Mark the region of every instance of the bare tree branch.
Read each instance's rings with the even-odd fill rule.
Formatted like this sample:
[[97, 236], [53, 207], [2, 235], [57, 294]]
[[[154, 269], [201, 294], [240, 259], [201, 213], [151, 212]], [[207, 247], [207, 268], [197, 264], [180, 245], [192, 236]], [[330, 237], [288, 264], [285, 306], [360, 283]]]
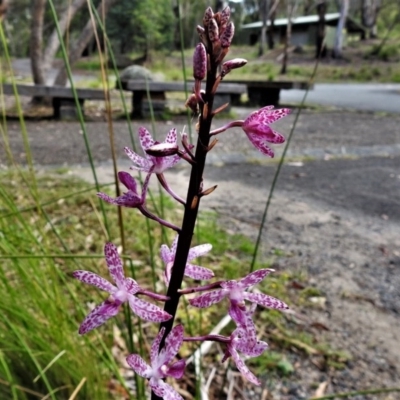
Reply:
[[[72, 47], [71, 51], [69, 55], [69, 64], [72, 65], [80, 58], [84, 50], [87, 46], [93, 37], [95, 27], [90, 19], [89, 19], [81, 34]], [[106, 15], [110, 7], [118, 0], [103, 0], [100, 4], [97, 9], [97, 13], [100, 15]], [[65, 66], [59, 70], [53, 85], [59, 85], [64, 86], [67, 81], [67, 72]]]
[[46, 0], [32, 0], [31, 16], [32, 20], [31, 25], [31, 32], [29, 48], [30, 50], [31, 67], [33, 80], [35, 84], [45, 84], [43, 69], [42, 49], [43, 45], [43, 26]]
[[[43, 63], [44, 75], [50, 69], [53, 61], [58, 50], [60, 46], [59, 36], [56, 29], [54, 29], [48, 41], [44, 52], [43, 59]], [[78, 10], [85, 4], [86, 0], [76, 0], [64, 11], [59, 20], [59, 29], [63, 37], [68, 29], [71, 21]]]

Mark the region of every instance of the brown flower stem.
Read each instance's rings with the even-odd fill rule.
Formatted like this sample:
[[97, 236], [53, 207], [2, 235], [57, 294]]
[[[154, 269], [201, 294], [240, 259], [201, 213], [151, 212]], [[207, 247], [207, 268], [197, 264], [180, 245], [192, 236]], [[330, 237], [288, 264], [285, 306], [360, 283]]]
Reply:
[[[203, 97], [206, 103], [200, 105], [201, 114], [199, 124], [198, 138], [195, 155], [195, 162], [192, 166], [185, 208], [181, 231], [178, 239], [177, 248], [170, 281], [167, 292], [167, 296], [171, 299], [165, 302], [164, 311], [172, 315], [171, 319], [161, 324], [160, 328], [165, 327], [165, 332], [162, 340], [160, 344], [160, 350], [164, 345], [165, 338], [169, 333], [173, 326], [181, 294], [179, 292], [181, 287], [185, 269], [197, 218], [199, 206], [202, 180], [210, 138], [210, 131], [213, 114], [207, 110], [212, 110], [214, 97], [212, 90], [216, 80], [217, 67], [216, 63], [210, 60], [210, 68], [207, 74], [206, 91]], [[152, 400], [159, 400], [158, 396], [152, 393]]]

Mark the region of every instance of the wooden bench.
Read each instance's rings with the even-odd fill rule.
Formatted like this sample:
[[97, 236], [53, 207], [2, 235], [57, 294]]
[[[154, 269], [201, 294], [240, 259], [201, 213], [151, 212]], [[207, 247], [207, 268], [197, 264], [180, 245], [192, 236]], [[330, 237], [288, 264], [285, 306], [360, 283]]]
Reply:
[[[59, 119], [77, 119], [78, 115], [74, 95], [71, 88], [59, 86], [29, 85], [17, 84], [16, 87], [19, 96], [40, 97], [52, 98], [53, 114], [54, 118]], [[83, 112], [84, 100], [105, 100], [104, 91], [102, 90], [77, 88], [76, 91], [79, 104]], [[12, 84], [2, 84], [1, 86], [2, 90], [5, 95], [14, 95], [14, 89]]]
[[[236, 84], [243, 84], [247, 86], [247, 92], [250, 106], [264, 106], [271, 105], [278, 106], [279, 104], [280, 91], [292, 89], [309, 90], [313, 89], [313, 84], [303, 81], [259, 81], [237, 80], [224, 80], [225, 83]], [[233, 98], [233, 105], [238, 105], [238, 98]]]
[[[151, 105], [156, 116], [163, 113], [165, 109], [166, 99], [166, 92], [185, 92], [185, 87], [184, 82], [160, 82], [136, 80], [121, 81], [121, 90], [132, 91], [132, 117], [141, 118], [149, 116], [150, 112], [150, 105], [148, 101], [147, 91], [150, 95]], [[247, 89], [246, 85], [235, 83], [223, 83], [219, 85], [214, 102], [215, 108], [227, 103], [232, 103], [233, 98], [240, 98], [241, 94], [246, 93]], [[192, 89], [194, 85], [194, 81], [187, 81], [187, 87], [188, 93], [192, 93]]]

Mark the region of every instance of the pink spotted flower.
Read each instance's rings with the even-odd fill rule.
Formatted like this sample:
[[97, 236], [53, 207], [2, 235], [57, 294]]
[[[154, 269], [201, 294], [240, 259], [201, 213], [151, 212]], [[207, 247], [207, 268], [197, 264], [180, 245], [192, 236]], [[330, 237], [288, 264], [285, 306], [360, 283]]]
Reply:
[[186, 364], [184, 359], [171, 363], [171, 362], [177, 354], [183, 342], [183, 325], [176, 325], [167, 336], [165, 342], [163, 349], [159, 352], [159, 347], [166, 328], [161, 329], [151, 346], [150, 355], [151, 365], [148, 365], [138, 354], [132, 354], [127, 357], [127, 362], [134, 371], [141, 376], [149, 380], [149, 384], [153, 392], [158, 396], [166, 400], [184, 400], [169, 384], [164, 381], [168, 376], [179, 380], [183, 375]]
[[245, 304], [245, 300], [268, 308], [282, 310], [288, 309], [288, 306], [283, 302], [271, 296], [260, 293], [253, 293], [248, 291], [251, 287], [260, 282], [270, 273], [275, 270], [270, 269], [260, 269], [249, 274], [243, 278], [237, 281], [233, 280], [227, 281], [220, 283], [221, 289], [211, 291], [194, 298], [189, 301], [191, 305], [200, 308], [206, 308], [221, 301], [226, 297], [230, 300], [229, 314], [234, 321], [240, 326], [247, 330], [248, 324], [247, 312]]
[[146, 154], [146, 150], [158, 144], [175, 145], [177, 146], [177, 133], [175, 128], [171, 129], [167, 135], [165, 141], [161, 143], [153, 139], [149, 131], [143, 127], [139, 127], [139, 138], [141, 146], [145, 154], [145, 158], [140, 156], [127, 147], [125, 147], [125, 152], [134, 164], [131, 168], [143, 171], [144, 172], [152, 172], [156, 174], [162, 174], [165, 170], [174, 166], [180, 161], [179, 155], [174, 154], [174, 155], [163, 157], [157, 157]]
[[256, 385], [260, 385], [261, 383], [257, 377], [251, 372], [240, 355], [239, 352], [248, 357], [257, 357], [263, 353], [268, 347], [267, 343], [263, 341], [257, 341], [253, 342], [248, 340], [248, 332], [240, 327], [239, 327], [230, 335], [230, 341], [228, 342], [222, 362], [224, 362], [227, 358], [232, 357], [233, 361], [234, 361], [236, 366], [243, 376], [252, 383]]
[[[188, 255], [187, 262], [184, 275], [197, 280], [206, 280], [212, 278], [215, 274], [209, 269], [196, 265], [190, 263], [194, 258], [200, 257], [204, 255], [209, 252], [212, 248], [212, 244], [203, 244], [194, 247], [190, 249]], [[171, 246], [170, 250], [167, 245], [163, 244], [160, 249], [160, 254], [163, 261], [165, 265], [165, 280], [167, 285], [170, 280], [176, 253], [178, 240], [178, 236], [177, 235]]]
[[165, 156], [156, 156], [148, 154], [147, 151], [156, 145], [158, 153], [162, 153], [162, 149], [165, 148], [165, 152], [171, 151], [172, 148], [174, 153], [178, 152], [177, 133], [175, 128], [171, 129], [167, 135], [165, 140], [161, 143], [153, 139], [149, 131], [145, 127], [140, 127], [138, 132], [141, 146], [145, 154], [145, 158], [140, 156], [129, 148], [125, 146], [125, 152], [133, 163], [132, 169], [140, 170], [149, 174], [155, 173], [159, 181], [166, 191], [174, 198], [182, 204], [186, 202], [176, 194], [175, 194], [166, 181], [164, 175], [164, 171], [176, 165], [180, 161], [181, 157], [177, 154], [175, 154]]
[[[156, 305], [142, 300], [136, 297], [135, 294], [141, 291], [151, 296], [152, 292], [143, 291], [136, 282], [136, 281], [130, 278], [125, 278], [122, 263], [115, 245], [111, 243], [106, 243], [104, 250], [106, 260], [110, 274], [116, 285], [114, 285], [105, 279], [94, 273], [83, 270], [74, 271], [72, 276], [83, 282], [89, 284], [107, 292], [110, 294], [109, 298], [95, 308], [86, 316], [79, 329], [79, 333], [82, 335], [96, 328], [104, 323], [112, 317], [118, 314], [120, 307], [123, 303], [128, 302], [133, 312], [141, 318], [147, 321], [158, 322], [164, 322], [172, 317]], [[158, 296], [154, 294], [155, 299]]]
[[267, 106], [251, 113], [245, 120], [233, 121], [222, 127], [210, 132], [210, 136], [218, 134], [228, 129], [236, 126], [241, 127], [254, 147], [261, 152], [261, 153], [270, 157], [274, 157], [274, 151], [269, 147], [268, 143], [279, 144], [283, 143], [285, 139], [281, 134], [271, 128], [270, 125], [280, 119], [286, 116], [290, 113], [290, 110], [285, 108], [279, 109], [274, 109], [274, 106]]
[[101, 192], [97, 194], [99, 198], [111, 204], [131, 208], [137, 208], [142, 214], [148, 218], [152, 219], [163, 225], [172, 229], [178, 232], [181, 230], [174, 225], [166, 221], [151, 213], [145, 206], [145, 204], [148, 186], [151, 174], [151, 172], [147, 175], [143, 185], [142, 191], [141, 195], [138, 194], [136, 181], [129, 173], [125, 172], [118, 172], [118, 177], [120, 181], [124, 184], [128, 191], [124, 193], [120, 196], [113, 198], [106, 194]]

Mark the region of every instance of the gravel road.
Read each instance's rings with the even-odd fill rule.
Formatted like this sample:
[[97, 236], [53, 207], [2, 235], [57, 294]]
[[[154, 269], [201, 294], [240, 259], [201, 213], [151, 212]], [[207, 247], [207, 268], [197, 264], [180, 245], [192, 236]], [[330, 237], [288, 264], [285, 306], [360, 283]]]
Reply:
[[[353, 357], [344, 370], [320, 370], [312, 357], [304, 358], [295, 352], [288, 354], [292, 362], [298, 366], [288, 385], [276, 385], [272, 392], [274, 399], [296, 400], [311, 397], [320, 382], [328, 382], [327, 392], [337, 392], [376, 387], [393, 387], [400, 383], [400, 226], [400, 115], [378, 114], [330, 110], [304, 111], [298, 121], [287, 162], [284, 166], [272, 204], [262, 244], [262, 254], [269, 257], [276, 248], [286, 254], [277, 260], [276, 270], [292, 269], [308, 272], [310, 285], [318, 286], [326, 300], [323, 306], [308, 310], [305, 318], [329, 326], [329, 331], [315, 335], [330, 341], [334, 347], [346, 349]], [[218, 190], [203, 200], [203, 206], [217, 211], [221, 222], [229, 232], [240, 232], [254, 238], [259, 223], [265, 200], [277, 163], [258, 156], [239, 129], [220, 135], [218, 144], [210, 155], [210, 161], [205, 174], [205, 187], [218, 183]], [[81, 128], [78, 123], [46, 121], [28, 121], [27, 126], [35, 164], [45, 169], [63, 165], [71, 168], [71, 173], [90, 179]], [[106, 123], [98, 121], [86, 124], [92, 153], [98, 168], [101, 181], [111, 181], [110, 147]], [[126, 121], [114, 121], [115, 145], [121, 157], [119, 168], [127, 170], [129, 165], [121, 150], [125, 145], [131, 146]], [[19, 162], [24, 162], [25, 156], [18, 124], [12, 121], [7, 124], [11, 147]], [[184, 195], [188, 168], [183, 168], [168, 174], [171, 185]], [[276, 124], [276, 129], [287, 136], [295, 117], [295, 113]], [[156, 131], [160, 138], [173, 126], [170, 122], [156, 123]], [[399, 399], [397, 393], [380, 396], [357, 396], [356, 400], [369, 399]], [[0, 145], [0, 161], [6, 165], [6, 156]], [[133, 122], [133, 133], [145, 123]], [[241, 119], [249, 110], [237, 110]], [[179, 130], [186, 122], [183, 118], [176, 126]], [[224, 120], [215, 120], [215, 126], [223, 125]], [[294, 304], [293, 311], [300, 313], [304, 312]]]

